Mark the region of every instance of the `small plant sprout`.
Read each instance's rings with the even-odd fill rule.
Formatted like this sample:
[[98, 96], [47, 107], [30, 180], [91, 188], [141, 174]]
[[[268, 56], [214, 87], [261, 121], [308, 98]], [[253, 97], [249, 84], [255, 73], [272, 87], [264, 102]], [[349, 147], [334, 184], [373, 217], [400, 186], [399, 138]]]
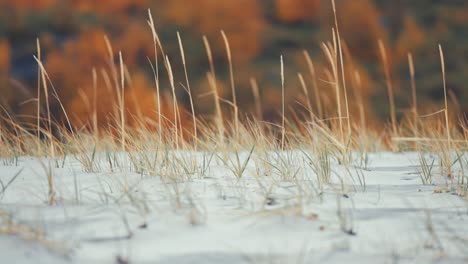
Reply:
[[221, 159], [224, 164], [233, 174], [237, 179], [241, 179], [252, 157], [253, 152], [255, 148], [255, 146], [253, 146], [250, 150], [247, 155], [248, 156], [243, 159], [242, 158], [241, 159], [242, 153], [237, 150], [235, 150], [233, 154], [228, 154], [228, 158], [224, 158], [218, 155], [218, 158]]
[[427, 154], [423, 152], [419, 152], [418, 155], [419, 160], [420, 168], [418, 172], [419, 175], [423, 184], [428, 185], [433, 184], [433, 172], [434, 164], [436, 160], [434, 157], [428, 159]]

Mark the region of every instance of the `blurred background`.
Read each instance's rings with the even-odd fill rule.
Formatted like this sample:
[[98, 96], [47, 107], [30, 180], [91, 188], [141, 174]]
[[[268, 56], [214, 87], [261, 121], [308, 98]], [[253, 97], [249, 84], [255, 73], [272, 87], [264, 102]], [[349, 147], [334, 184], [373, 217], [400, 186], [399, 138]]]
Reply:
[[[91, 113], [90, 102], [93, 95], [93, 66], [97, 73], [98, 123], [105, 123], [112, 110], [110, 91], [105, 86], [104, 72], [109, 71], [108, 58], [104, 35], [109, 36], [116, 56], [121, 50], [132, 81], [125, 98], [129, 113], [140, 111], [146, 116], [155, 115], [154, 78], [148, 58], [154, 59], [153, 40], [147, 22], [147, 9], [151, 8], [160, 39], [173, 65], [176, 82], [185, 83], [176, 32], [180, 32], [184, 44], [190, 81], [197, 113], [209, 115], [213, 113], [212, 97], [203, 95], [210, 90], [206, 76], [209, 66], [202, 38], [205, 34], [212, 45], [220, 95], [228, 100], [230, 96], [228, 64], [220, 31], [225, 30], [231, 44], [238, 100], [243, 113], [255, 113], [250, 79], [255, 78], [261, 94], [263, 118], [270, 121], [278, 118], [281, 103], [280, 54], [285, 56], [286, 86], [286, 99], [290, 107], [300, 113], [304, 99], [297, 73], [302, 72], [309, 87], [313, 85], [302, 50], [308, 50], [317, 71], [317, 85], [321, 92], [321, 103], [333, 109], [333, 90], [325, 75], [331, 70], [321, 49], [321, 43], [332, 39], [333, 12], [329, 0], [117, 0], [107, 1], [85, 0], [0, 0], [0, 104], [23, 121], [35, 114], [36, 105], [30, 100], [36, 96], [38, 67], [32, 55], [37, 55], [36, 38], [40, 40], [44, 65], [65, 107], [76, 126], [87, 125]], [[468, 113], [468, 7], [465, 0], [336, 0], [341, 35], [345, 43], [345, 65], [360, 76], [359, 84], [349, 78], [352, 115], [356, 113], [354, 96], [358, 93], [362, 96], [367, 118], [377, 124], [388, 121], [389, 116], [387, 91], [377, 41], [382, 40], [387, 50], [392, 82], [395, 88], [397, 115], [400, 120], [411, 107], [411, 87], [407, 55], [410, 51], [414, 58], [419, 109], [439, 109], [443, 102], [443, 91], [441, 69], [437, 45], [442, 43], [445, 53], [448, 88], [450, 92], [450, 104], [457, 113]], [[177, 96], [183, 106], [189, 110], [188, 97], [182, 86], [177, 85]], [[163, 99], [170, 98], [170, 88], [165, 80], [161, 85]], [[56, 118], [61, 119], [60, 105], [52, 99], [51, 106]], [[161, 76], [167, 79], [167, 72], [161, 69]], [[336, 116], [332, 109], [327, 116]], [[316, 101], [310, 93], [312, 102]]]

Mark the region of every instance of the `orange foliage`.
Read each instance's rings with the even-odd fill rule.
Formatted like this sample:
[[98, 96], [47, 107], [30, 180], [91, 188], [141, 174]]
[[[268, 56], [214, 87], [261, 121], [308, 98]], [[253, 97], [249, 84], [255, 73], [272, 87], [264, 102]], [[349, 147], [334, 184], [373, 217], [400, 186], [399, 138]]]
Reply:
[[[108, 87], [102, 77], [97, 79], [96, 89], [89, 80], [81, 90], [80, 88], [79, 95], [74, 97], [68, 105], [68, 111], [71, 116], [73, 124], [79, 127], [91, 127], [94, 114], [95, 113], [99, 127], [104, 127], [110, 124], [114, 125], [119, 122], [120, 115], [119, 108], [120, 104], [117, 91], [115, 87]], [[150, 127], [156, 128], [158, 118], [157, 109], [157, 100], [155, 92], [152, 85], [148, 81], [144, 75], [140, 73], [136, 73], [132, 78], [131, 84], [127, 83], [124, 89], [124, 103], [126, 118], [126, 123], [131, 126], [136, 127], [143, 125]], [[163, 116], [170, 120], [173, 116], [172, 105], [162, 102], [161, 110]], [[183, 118], [184, 117], [182, 108], [180, 109]], [[183, 121], [186, 125], [186, 117]]]
[[426, 39], [426, 35], [423, 29], [411, 18], [407, 17], [404, 22], [404, 27], [403, 31], [398, 38], [395, 47], [395, 57], [398, 62], [406, 61], [408, 52], [413, 51], [425, 43]]
[[0, 105], [3, 105], [5, 103], [9, 104], [10, 102], [9, 101], [12, 94], [12, 92], [8, 84], [8, 73], [10, 65], [10, 46], [7, 40], [0, 40], [0, 95], [1, 93], [0, 100]]
[[[157, 8], [153, 10], [156, 23], [161, 22], [175, 33], [174, 24], [187, 28], [193, 36], [207, 35], [210, 40], [216, 59], [225, 58], [225, 48], [219, 31], [224, 29], [229, 39], [234, 62], [240, 64], [251, 62], [263, 49], [262, 34], [272, 29], [276, 24], [269, 24], [264, 15], [266, 3], [262, 0], [67, 0], [0, 0], [0, 9], [13, 12], [13, 18], [21, 22], [24, 16], [35, 11], [56, 11], [55, 7], [63, 8], [63, 12], [51, 12], [59, 14], [91, 13], [104, 21], [114, 34], [110, 38], [114, 51], [121, 51], [131, 78], [127, 83], [124, 95], [128, 122], [133, 125], [142, 120], [157, 121], [156, 104], [154, 85], [143, 73], [130, 71], [147, 65], [146, 57], [152, 57], [154, 50], [151, 32], [142, 18], [131, 18], [132, 14], [145, 11], [153, 2]], [[113, 61], [117, 61], [115, 54], [110, 59], [104, 39], [106, 31], [100, 28], [75, 25], [74, 29], [82, 31], [61, 47], [55, 46], [55, 32], [41, 34], [46, 68], [68, 112], [77, 126], [88, 126], [95, 110], [100, 125], [106, 125], [120, 114], [115, 112], [118, 101], [115, 86], [119, 86], [118, 73], [112, 74]], [[353, 64], [350, 53], [357, 58], [375, 62], [379, 61], [377, 40], [382, 39], [388, 49], [390, 68], [406, 60], [406, 53], [419, 48], [426, 40], [426, 35], [421, 27], [410, 17], [405, 18], [403, 29], [393, 46], [388, 43], [387, 30], [381, 20], [382, 16], [373, 0], [337, 0], [338, 19], [345, 55], [345, 73], [351, 101], [362, 96], [362, 105], [367, 105], [375, 83], [366, 68], [360, 64]], [[280, 23], [292, 23], [313, 22], [321, 14], [326, 23], [324, 28], [329, 36], [334, 23], [330, 1], [310, 0], [274, 0], [274, 15]], [[8, 75], [11, 49], [8, 41], [0, 40], [0, 92], [14, 96], [16, 91], [9, 82]], [[264, 107], [268, 117], [277, 116], [281, 100], [280, 89], [264, 86]], [[241, 82], [249, 79], [256, 69], [249, 70], [244, 64], [243, 70], [236, 71], [236, 82], [241, 105], [245, 103], [246, 94], [250, 97], [250, 86]], [[322, 100], [331, 110], [336, 108], [330, 83], [319, 81]], [[218, 74], [218, 92], [222, 98], [229, 98], [230, 85]], [[329, 64], [316, 65], [318, 80], [328, 80]], [[163, 104], [163, 114], [171, 121], [173, 114], [169, 96], [168, 101]], [[460, 10], [453, 14], [453, 19], [461, 23], [467, 20], [466, 10]], [[209, 87], [204, 76], [198, 76], [193, 89]], [[208, 103], [196, 107], [207, 113], [212, 111], [212, 97], [206, 96]], [[434, 31], [449, 32], [447, 24], [439, 21]], [[272, 52], [279, 44], [273, 35], [267, 51]], [[96, 90], [93, 83], [91, 70], [94, 66], [97, 70], [98, 75]], [[105, 83], [102, 72], [109, 74], [110, 83]], [[351, 112], [356, 113], [355, 104], [351, 104]], [[177, 49], [174, 39], [170, 50]], [[298, 94], [289, 89], [287, 96]], [[160, 87], [164, 91], [171, 91], [166, 87]], [[187, 54], [197, 53], [187, 49]], [[94, 100], [98, 102], [95, 109], [93, 104]]]
[[461, 25], [465, 25], [468, 24], [468, 9], [458, 9], [460, 10], [456, 10], [453, 15], [453, 20], [457, 23]]
[[[77, 39], [66, 43], [62, 49], [55, 49], [50, 52], [47, 57], [46, 66], [49, 73], [62, 87], [76, 87], [85, 79], [89, 80], [91, 77], [91, 70], [94, 66], [99, 69], [108, 67], [109, 57], [108, 49], [104, 40], [106, 33], [103, 29], [91, 29], [81, 33]], [[143, 27], [135, 25], [130, 25], [125, 30], [122, 35], [117, 38], [119, 41], [110, 40], [114, 45], [113, 50], [122, 52], [125, 62], [128, 67], [135, 66], [140, 55], [148, 56], [153, 51], [152, 40], [149, 32], [145, 32]], [[65, 93], [63, 96], [68, 97]]]
[[114, 49], [121, 51], [124, 55], [126, 65], [130, 66], [134, 66], [139, 58], [142, 61], [147, 62], [146, 57], [150, 57], [154, 52], [153, 40], [151, 34], [150, 30], [146, 27], [142, 25], [136, 23], [132, 23], [126, 26], [125, 30], [121, 36], [119, 36], [117, 41], [113, 41]]
[[8, 41], [4, 40], [0, 40], [0, 75], [2, 75], [2, 73], [6, 73], [9, 69], [10, 65], [10, 46]]
[[6, 7], [13, 8], [13, 10], [20, 12], [24, 10], [43, 11], [54, 7], [60, 4], [71, 4], [71, 9], [75, 12], [95, 12], [101, 14], [108, 14], [123, 13], [131, 8], [146, 8], [147, 4], [147, 0], [114, 0], [110, 1], [82, 0], [30, 0], [0, 0], [0, 7]]
[[26, 87], [22, 85], [19, 81], [13, 79], [10, 75], [11, 64], [12, 48], [8, 40], [0, 39], [0, 106], [10, 112], [10, 114], [18, 114], [18, 120], [24, 121], [28, 118], [28, 114], [32, 112], [31, 109], [32, 104], [25, 104], [24, 102], [31, 99], [30, 94]]
[[308, 21], [312, 21], [316, 19], [320, 6], [320, 0], [276, 0], [275, 5], [276, 15], [278, 20], [285, 23], [294, 23]]
[[97, 29], [86, 32], [83, 32], [77, 40], [68, 42], [64, 45], [63, 49], [54, 49], [47, 55], [47, 59], [45, 63], [46, 68], [54, 83], [58, 88], [58, 92], [61, 99], [65, 104], [77, 94], [77, 89], [83, 82], [83, 80], [91, 80], [91, 70], [94, 66], [98, 68], [105, 67], [108, 60], [108, 54], [104, 40], [104, 31]]
[[82, 12], [97, 12], [101, 14], [110, 14], [117, 13], [125, 11], [130, 8], [135, 7], [144, 8], [146, 4], [147, 0], [122, 0], [104, 1], [98, 0], [100, 1], [92, 0], [71, 0], [73, 9]]
[[34, 11], [44, 10], [53, 6], [56, 4], [57, 0], [13, 0], [15, 1], [3, 0], [5, 1], [0, 1], [0, 6], [4, 6], [13, 7], [17, 10], [36, 10]]
[[[120, 84], [120, 72], [112, 73], [112, 69], [109, 64], [109, 53], [104, 39], [105, 33], [101, 28], [82, 32], [78, 39], [66, 43], [62, 49], [54, 49], [47, 57], [46, 68], [52, 80], [67, 111], [72, 118], [74, 124], [78, 126], [90, 125], [92, 115], [95, 109], [100, 127], [114, 121], [118, 113], [114, 111], [119, 104], [115, 86]], [[125, 102], [129, 123], [136, 125], [135, 117], [139, 122], [143, 119], [157, 120], [155, 97], [153, 86], [142, 73], [138, 73], [131, 76], [132, 82], [126, 86]], [[110, 41], [115, 44], [113, 50], [122, 50], [124, 61], [127, 68], [137, 63], [137, 59], [141, 52], [147, 54], [152, 51], [152, 41], [149, 34], [145, 34], [136, 26], [130, 25], [120, 37], [120, 41]], [[96, 92], [92, 81], [92, 67], [97, 68], [98, 82]], [[103, 71], [108, 75], [109, 83], [104, 82]], [[163, 109], [163, 114], [171, 115], [169, 111], [173, 108]], [[94, 110], [95, 91], [98, 104]], [[115, 65], [118, 71], [119, 65]]]
[[[266, 22], [262, 14], [262, 8], [259, 0], [240, 0], [230, 1], [208, 0], [189, 1], [185, 0], [167, 0], [163, 9], [165, 10], [164, 15], [169, 22], [188, 27], [194, 27], [199, 32], [220, 40], [219, 30], [224, 30], [229, 38], [234, 60], [240, 63], [245, 63], [259, 53], [262, 47], [260, 34]], [[221, 42], [216, 42], [217, 48], [225, 47]]]
[[344, 67], [345, 73], [345, 79], [348, 84], [346, 88], [356, 90], [354, 91], [348, 91], [349, 94], [353, 93], [353, 94], [362, 96], [362, 97], [367, 99], [373, 93], [372, 88], [374, 85], [373, 80], [368, 71], [368, 69], [357, 60], [351, 52], [347, 43], [348, 42], [343, 42], [342, 45], [344, 56], [345, 63]]
[[[380, 20], [381, 16], [380, 12], [371, 0], [354, 0], [352, 1], [341, 1], [337, 3], [337, 10], [339, 18], [339, 23], [341, 36], [348, 44], [351, 54], [362, 59], [372, 60], [378, 58], [377, 40], [381, 39], [385, 42], [387, 38], [387, 33]], [[329, 23], [334, 23], [329, 17]]]

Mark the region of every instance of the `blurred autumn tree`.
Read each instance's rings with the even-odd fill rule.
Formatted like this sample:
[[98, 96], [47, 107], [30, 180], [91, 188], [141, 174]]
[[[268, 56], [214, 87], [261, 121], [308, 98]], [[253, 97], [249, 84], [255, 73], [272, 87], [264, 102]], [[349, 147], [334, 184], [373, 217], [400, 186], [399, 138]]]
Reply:
[[[79, 12], [94, 12], [100, 14], [104, 14], [108, 15], [117, 14], [129, 11], [132, 9], [142, 9], [146, 8], [148, 0], [129, 0], [107, 1], [85, 0], [70, 0], [73, 10]], [[58, 1], [64, 1], [62, 0], [55, 0]], [[47, 1], [53, 1], [49, 0]]]
[[11, 92], [6, 88], [8, 85], [9, 72], [10, 64], [10, 46], [8, 42], [4, 39], [0, 39], [0, 91], [2, 95], [1, 102], [2, 105], [8, 105], [9, 99], [11, 96]]
[[3, 0], [1, 1], [0, 2], [0, 7], [5, 8], [9, 8], [19, 12], [33, 10], [39, 11], [45, 9], [50, 8], [55, 4], [57, 3], [57, 0], [17, 0], [13, 1]]
[[[339, 26], [341, 37], [348, 45], [350, 53], [357, 58], [369, 61], [376, 60], [378, 57], [378, 50], [377, 43], [380, 38], [386, 43], [388, 38], [388, 33], [382, 22], [382, 14], [372, 0], [354, 0], [352, 1], [337, 1], [337, 14], [339, 17]], [[328, 2], [328, 12], [322, 15], [322, 20], [324, 25], [323, 29], [328, 31], [327, 35], [331, 37], [331, 27], [334, 27], [335, 22], [331, 12], [331, 6]]]
[[210, 0], [187, 1], [185, 0], [162, 0], [161, 7], [162, 12], [157, 10], [158, 14], [164, 15], [165, 21], [195, 30], [201, 34], [206, 35], [210, 39], [218, 39], [214, 44], [213, 49], [218, 50], [224, 49], [224, 43], [220, 41], [220, 36], [219, 32], [223, 30], [227, 33], [233, 54], [233, 60], [237, 63], [244, 64], [254, 58], [262, 49], [262, 40], [261, 35], [266, 25], [262, 10], [261, 1], [257, 0], [230, 0], [226, 1]]
[[7, 73], [10, 66], [10, 47], [9, 43], [5, 39], [1, 39], [0, 42], [0, 71], [2, 74], [2, 75]]
[[320, 5], [321, 0], [275, 0], [275, 10], [277, 19], [281, 22], [286, 23], [295, 23], [315, 21], [318, 17]]
[[110, 14], [128, 11], [129, 8], [145, 8], [146, 0], [129, 0], [107, 1], [83, 0], [17, 0], [13, 1], [7, 0], [2, 0], [0, 3], [0, 7], [5, 8], [9, 8], [18, 12], [31, 11], [29, 10], [40, 11], [45, 10], [61, 4], [68, 6], [75, 12], [96, 12], [100, 14]]
[[[0, 112], [7, 111], [11, 116], [13, 118], [20, 122], [27, 122], [28, 116], [27, 116], [32, 110], [32, 105], [28, 104], [25, 104], [25, 100], [30, 99], [31, 95], [30, 91], [20, 82], [11, 78], [11, 58], [12, 48], [8, 41], [4, 39], [0, 39], [0, 107], [1, 105]], [[2, 123], [7, 120], [0, 120], [0, 123]]]
[[[324, 105], [334, 108], [328, 76], [330, 68], [320, 48], [320, 41], [331, 41], [334, 22], [330, 0], [192, 0], [130, 0], [108, 1], [80, 0], [0, 0], [0, 87], [2, 103], [11, 111], [23, 115], [34, 114], [35, 108], [32, 100], [36, 94], [37, 66], [32, 56], [37, 53], [35, 43], [37, 37], [41, 40], [42, 58], [62, 101], [78, 126], [88, 125], [91, 112], [97, 110], [99, 123], [105, 123], [114, 110], [115, 91], [112, 68], [118, 65], [117, 51], [122, 52], [128, 74], [125, 98], [129, 118], [139, 116], [155, 118], [154, 77], [147, 57], [154, 59], [154, 49], [151, 33], [146, 23], [147, 9], [151, 9], [165, 51], [170, 59], [177, 82], [176, 93], [182, 105], [188, 105], [187, 95], [180, 83], [185, 81], [176, 34], [179, 30], [185, 46], [189, 76], [198, 106], [196, 110], [202, 113], [210, 113], [213, 109], [211, 96], [198, 97], [210, 90], [205, 77], [209, 67], [201, 36], [206, 34], [212, 46], [220, 93], [226, 100], [231, 97], [225, 49], [219, 30], [224, 30], [229, 38], [233, 58], [239, 105], [247, 112], [254, 112], [250, 80], [251, 76], [257, 80], [264, 105], [265, 118], [276, 119], [281, 102], [280, 97], [279, 55], [284, 54], [286, 65], [286, 99], [289, 104], [305, 103], [296, 72], [303, 72], [309, 89], [313, 84], [302, 54], [303, 49], [310, 51], [316, 67], [318, 84]], [[377, 46], [377, 39], [384, 41], [389, 57], [392, 81], [397, 90], [397, 108], [404, 109], [408, 108], [409, 88], [407, 53], [412, 52], [415, 60], [417, 86], [422, 105], [441, 104], [441, 86], [440, 64], [436, 47], [440, 41], [446, 51], [446, 59], [448, 87], [463, 112], [468, 112], [467, 71], [468, 38], [466, 34], [468, 8], [459, 1], [429, 1], [336, 0], [340, 30], [345, 50], [345, 73], [351, 100], [362, 99], [364, 104], [374, 106], [365, 108], [369, 117], [375, 113], [383, 121], [389, 116], [384, 81]], [[170, 91], [161, 56], [159, 56], [162, 95]], [[114, 53], [111, 61], [103, 36], [108, 36], [113, 46]], [[60, 108], [56, 102], [51, 102], [55, 113], [60, 118]], [[92, 104], [96, 93], [100, 102], [95, 110]], [[92, 68], [97, 72], [96, 87], [93, 82]], [[360, 110], [352, 107], [352, 113], [358, 115]], [[165, 112], [171, 115], [171, 107], [165, 107]]]
[[[121, 80], [119, 64], [113, 62], [119, 60], [115, 53], [110, 55], [104, 37], [106, 33], [100, 29], [93, 29], [82, 33], [77, 40], [66, 43], [62, 48], [51, 51], [47, 59], [46, 68], [54, 84], [58, 89], [59, 95], [74, 123], [80, 126], [88, 125], [95, 111], [98, 124], [102, 125], [107, 124], [118, 116], [117, 108], [119, 105], [117, 89], [121, 89], [120, 84]], [[153, 50], [152, 41], [150, 33], [135, 25], [131, 25], [116, 39], [120, 41], [109, 40], [116, 45], [112, 49], [121, 51], [125, 59], [125, 67], [130, 75], [126, 75], [126, 85], [124, 94], [126, 109], [128, 115], [127, 119], [131, 125], [137, 119], [141, 121], [151, 117], [153, 121], [157, 119], [157, 111], [156, 96], [153, 83], [135, 66], [149, 57]], [[170, 116], [171, 107], [162, 107], [163, 115]], [[91, 69], [95, 70], [95, 78]], [[95, 101], [100, 102], [95, 105]]]

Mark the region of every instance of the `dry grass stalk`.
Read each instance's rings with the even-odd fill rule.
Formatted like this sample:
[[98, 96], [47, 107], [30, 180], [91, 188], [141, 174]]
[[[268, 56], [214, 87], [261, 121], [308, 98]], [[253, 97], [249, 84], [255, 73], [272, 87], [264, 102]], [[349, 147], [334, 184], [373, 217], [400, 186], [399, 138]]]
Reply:
[[[163, 130], [162, 123], [161, 102], [160, 100], [161, 96], [160, 91], [159, 72], [158, 51], [158, 47], [159, 45], [162, 51], [162, 47], [160, 44], [159, 37], [156, 31], [154, 21], [152, 17], [151, 11], [148, 8], [148, 15], [149, 19], [147, 22], [151, 30], [152, 34], [154, 49], [155, 58], [154, 59], [155, 61], [154, 68], [151, 63], [153, 70], [156, 88], [157, 114], [158, 112], [158, 125], [159, 143], [162, 144]], [[164, 57], [164, 52], [163, 55]]]
[[443, 50], [441, 45], [439, 43], [439, 52], [440, 56], [442, 73], [443, 79], [444, 97], [444, 101], [445, 125], [447, 137], [447, 142], [448, 160], [446, 165], [447, 167], [447, 174], [451, 179], [453, 185], [453, 179], [451, 171], [451, 160], [450, 158], [452, 147], [450, 129], [449, 119], [448, 106], [447, 94], [446, 79], [445, 62]]
[[224, 41], [228, 60], [229, 67], [230, 81], [232, 96], [232, 102], [234, 110], [234, 122], [235, 134], [235, 138], [239, 138], [239, 115], [235, 85], [234, 76], [232, 58], [230, 46], [229, 41], [224, 31], [221, 31], [221, 34]]
[[418, 135], [418, 118], [417, 97], [416, 89], [415, 76], [415, 71], [414, 66], [413, 57], [411, 53], [408, 53], [408, 62], [410, 73], [411, 82], [412, 100], [413, 123], [414, 135], [416, 138]]
[[281, 150], [284, 150], [285, 144], [285, 86], [284, 67], [283, 56], [280, 57], [281, 65], [281, 79], [282, 99], [282, 116], [281, 135]]
[[252, 91], [253, 97], [254, 95], [255, 107], [255, 111], [257, 120], [259, 121], [263, 120], [263, 113], [261, 101], [259, 88], [257, 82], [254, 78], [250, 78], [250, 83]]
[[225, 131], [222, 111], [221, 108], [220, 99], [218, 93], [216, 76], [211, 47], [208, 40], [206, 36], [203, 36], [203, 40], [208, 59], [210, 67], [210, 71], [207, 75], [208, 82], [213, 94], [214, 98], [215, 105], [216, 115], [215, 121], [218, 132], [218, 142], [223, 144], [224, 140], [224, 133]]
[[120, 119], [121, 125], [120, 123], [121, 133], [121, 147], [123, 152], [127, 151], [126, 150], [126, 143], [125, 116], [125, 82], [124, 67], [122, 54], [123, 53], [119, 52], [120, 72], [120, 76], [121, 80], [120, 87], [121, 91], [120, 92], [119, 104], [120, 114]]
[[[39, 65], [38, 64], [38, 68], [37, 81], [38, 79], [37, 88], [37, 121], [36, 125], [37, 139], [37, 154], [40, 155], [41, 151], [40, 136], [41, 138], [41, 86], [41, 69]], [[41, 49], [39, 40], [37, 37], [36, 41], [37, 55], [38, 60], [41, 61]]]
[[356, 86], [354, 90], [356, 95], [355, 96], [356, 98], [359, 111], [360, 121], [360, 129], [363, 133], [367, 133], [365, 132], [367, 126], [366, 122], [366, 118], [362, 93], [360, 89], [362, 86], [361, 76], [357, 70], [355, 70], [354, 73], [354, 80], [356, 84]]
[[178, 129], [179, 125], [178, 118], [178, 112], [177, 99], [175, 89], [174, 78], [171, 65], [168, 57], [166, 55], [166, 62], [169, 80], [172, 93], [173, 108], [174, 122], [173, 120], [175, 146], [178, 151], [179, 147], [179, 134]]
[[[335, 89], [335, 93], [336, 101], [338, 116], [340, 139], [343, 143], [344, 142], [343, 119], [342, 109], [341, 102], [341, 96], [339, 80], [338, 73], [338, 67], [336, 63], [337, 62], [336, 57], [336, 53], [334, 52], [336, 49], [334, 44], [333, 46], [322, 43], [322, 48], [332, 69], [332, 74], [331, 79], [329, 75], [330, 82], [334, 85]], [[335, 32], [333, 29], [333, 42], [335, 43]]]
[[191, 91], [186, 64], [185, 54], [184, 49], [181, 38], [179, 32], [177, 32], [178, 41], [182, 60], [183, 64], [186, 81], [186, 89], [189, 96], [191, 110], [192, 112], [193, 129], [194, 137], [194, 141], [195, 149], [197, 149], [198, 138], [197, 131], [197, 126], [195, 110], [194, 104]]
[[318, 113], [318, 117], [321, 119], [324, 117], [322, 105], [322, 101], [320, 95], [317, 83], [317, 79], [314, 65], [311, 58], [310, 57], [309, 53], [307, 51], [303, 51], [303, 53], [307, 63], [312, 83], [314, 93], [315, 101]]
[[98, 140], [98, 127], [97, 108], [97, 73], [95, 68], [92, 69], [93, 89], [93, 102], [92, 119], [94, 139], [96, 143]]
[[390, 110], [391, 123], [392, 127], [392, 132], [393, 136], [397, 135], [397, 128], [396, 111], [394, 97], [394, 93], [389, 66], [389, 64], [386, 50], [383, 42], [380, 38], [378, 42], [379, 47], [379, 51], [381, 56], [382, 63], [384, 68], [384, 72], [386, 80], [387, 90], [389, 98]]
[[309, 95], [308, 90], [303, 77], [301, 73], [298, 73], [298, 78], [300, 82], [302, 88], [307, 101], [307, 109], [310, 115], [310, 119], [311, 121], [314, 120], [314, 116], [310, 99]]
[[[334, 15], [335, 29], [336, 27], [337, 42], [339, 58], [339, 63], [341, 68], [342, 82], [344, 96], [345, 102], [346, 115], [348, 132], [348, 137], [350, 136], [352, 132], [351, 130], [351, 126], [349, 109], [347, 91], [346, 86], [346, 80], [344, 67], [344, 63], [342, 47], [342, 42], [340, 34], [338, 20], [335, 2], [335, 0], [331, 0], [332, 2], [332, 7]], [[336, 80], [337, 84], [339, 82], [337, 78]], [[336, 64], [338, 64], [338, 61], [336, 61]], [[335, 46], [336, 48], [336, 43]]]

